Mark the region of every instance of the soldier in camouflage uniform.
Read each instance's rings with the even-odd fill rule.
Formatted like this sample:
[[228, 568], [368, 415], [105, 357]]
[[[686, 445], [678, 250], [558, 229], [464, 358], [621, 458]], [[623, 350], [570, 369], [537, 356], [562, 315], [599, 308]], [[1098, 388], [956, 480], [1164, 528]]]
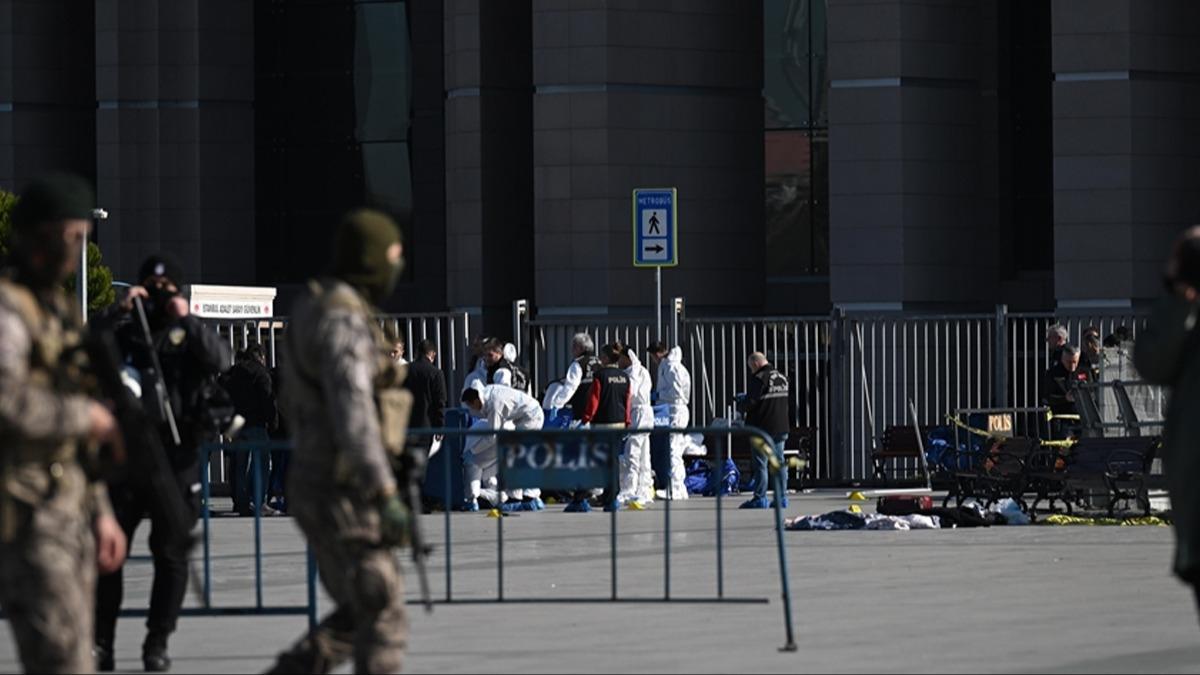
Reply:
[[10, 620], [24, 668], [31, 673], [91, 673], [95, 667], [91, 651], [94, 590], [97, 571], [110, 572], [123, 562], [127, 542], [113, 515], [103, 483], [93, 482], [83, 470], [81, 453], [118, 437], [117, 422], [103, 405], [77, 392], [82, 369], [78, 312], [61, 290], [64, 279], [75, 271], [88, 230], [94, 202], [88, 185], [73, 175], [52, 175], [34, 182], [26, 189], [12, 214], [11, 267], [0, 280], [0, 604]]
[[331, 277], [312, 282], [293, 306], [282, 373], [282, 401], [295, 443], [288, 481], [289, 509], [306, 536], [319, 566], [322, 583], [337, 605], [317, 628], [280, 656], [272, 672], [324, 673], [353, 656], [356, 672], [385, 673], [399, 672], [407, 635], [402, 574], [391, 548], [406, 538], [409, 513], [400, 498], [391, 462], [401, 452], [412, 394], [400, 388], [406, 368], [389, 358], [390, 347], [372, 316], [374, 306], [390, 296], [402, 266], [399, 232], [392, 220], [381, 213], [362, 209], [347, 215], [337, 228]]

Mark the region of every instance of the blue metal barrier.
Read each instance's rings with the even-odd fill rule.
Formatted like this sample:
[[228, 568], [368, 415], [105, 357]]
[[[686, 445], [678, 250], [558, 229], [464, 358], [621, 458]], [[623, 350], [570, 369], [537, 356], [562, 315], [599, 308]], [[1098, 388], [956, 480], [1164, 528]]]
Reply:
[[[550, 473], [514, 481], [510, 451], [515, 448], [526, 453], [533, 447], [544, 452], [560, 453], [574, 444], [595, 444], [597, 439], [607, 441], [603, 484], [571, 486], [577, 488], [607, 488], [613, 497], [617, 494], [618, 455], [630, 430], [623, 428], [568, 429], [515, 431], [484, 429], [411, 429], [408, 433], [426, 436], [495, 436], [497, 440], [497, 489], [532, 487], [569, 487], [571, 478]], [[643, 603], [666, 602], [702, 603], [766, 603], [764, 598], [730, 598], [724, 593], [722, 502], [719, 489], [716, 504], [717, 532], [717, 597], [671, 597], [670, 539], [671, 535], [670, 499], [664, 501], [664, 589], [662, 597], [620, 597], [617, 590], [617, 510], [610, 511], [611, 593], [606, 597], [511, 598], [504, 595], [504, 517], [497, 518], [497, 596], [491, 599], [453, 600], [450, 591], [451, 568], [450, 561], [450, 509], [445, 510], [447, 588], [445, 603], [463, 604], [504, 602], [557, 604], [562, 603], [619, 602]], [[729, 437], [740, 435], [760, 440], [755, 451], [770, 454], [775, 496], [774, 514], [786, 639], [781, 651], [796, 651], [783, 529], [782, 506], [786, 492], [785, 483], [786, 467], [785, 458], [779, 455], [772, 438], [759, 428], [743, 427], [699, 427], [683, 429], [644, 431], [651, 434], [684, 433], [718, 434]], [[443, 453], [443, 470], [448, 474], [453, 468], [449, 453]], [[718, 467], [723, 466], [724, 447], [718, 445]]]
[[[617, 510], [610, 511], [610, 593], [604, 597], [511, 598], [504, 595], [504, 518], [497, 518], [497, 596], [489, 599], [454, 599], [453, 586], [451, 510], [453, 506], [450, 477], [463, 468], [453, 453], [443, 449], [441, 461], [444, 504], [445, 598], [436, 604], [514, 603], [665, 602], [700, 603], [766, 603], [768, 599], [727, 597], [725, 593], [723, 554], [722, 497], [717, 490], [716, 511], [717, 592], [715, 597], [673, 597], [671, 593], [671, 499], [664, 501], [664, 585], [661, 597], [623, 597], [618, 594]], [[620, 449], [629, 433], [628, 429], [564, 429], [497, 432], [491, 429], [446, 428], [442, 429], [411, 429], [410, 435], [454, 437], [493, 436], [497, 437], [498, 489], [564, 486], [573, 479], [566, 472], [541, 474], [535, 481], [514, 472], [513, 449], [529, 450], [531, 440], [540, 451], [558, 453], [573, 449], [582, 454], [584, 448], [606, 447], [601, 484], [571, 486], [579, 488], [607, 488], [613, 497], [617, 494]], [[310, 552], [308, 558], [308, 601], [306, 606], [266, 606], [262, 594], [261, 498], [255, 499], [255, 602], [253, 606], [213, 607], [211, 573], [210, 485], [208, 479], [209, 454], [217, 450], [247, 451], [255, 453], [255, 460], [271, 450], [290, 449], [288, 442], [266, 441], [206, 445], [202, 450], [202, 494], [205, 505], [203, 524], [203, 607], [188, 613], [203, 615], [235, 615], [252, 614], [285, 615], [306, 614], [312, 627], [317, 623], [316, 567]], [[774, 515], [786, 638], [782, 651], [796, 651], [783, 529], [782, 505], [786, 491], [784, 458], [778, 455], [772, 437], [753, 427], [699, 427], [685, 429], [644, 431], [651, 434], [684, 433], [709, 433], [726, 437], [741, 435], [762, 441], [755, 450], [772, 454], [773, 487], [775, 494]], [[262, 462], [253, 460], [255, 496], [261, 495]], [[719, 442], [717, 452], [718, 467], [723, 466], [726, 448]]]
[[[307, 615], [310, 628], [317, 626], [316, 565], [310, 550], [306, 548], [307, 603], [303, 605], [268, 606], [264, 603], [262, 572], [262, 494], [264, 454], [273, 451], [291, 451], [291, 444], [286, 441], [269, 440], [227, 443], [212, 443], [203, 445], [200, 450], [201, 472], [203, 572], [201, 587], [203, 608], [186, 608], [183, 614], [208, 616], [257, 614], [268, 615]], [[254, 532], [255, 604], [250, 606], [214, 607], [212, 599], [211, 560], [211, 488], [209, 476], [210, 456], [215, 451], [251, 452], [252, 477], [254, 500]]]

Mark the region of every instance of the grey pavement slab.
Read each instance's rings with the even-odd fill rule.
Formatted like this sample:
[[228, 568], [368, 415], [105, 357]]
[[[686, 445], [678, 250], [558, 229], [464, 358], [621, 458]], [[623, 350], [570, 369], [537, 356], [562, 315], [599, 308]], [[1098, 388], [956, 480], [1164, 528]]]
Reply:
[[[799, 652], [779, 653], [784, 634], [775, 538], [770, 513], [737, 511], [732, 497], [723, 515], [726, 596], [768, 601], [764, 603], [660, 603], [498, 604], [491, 602], [437, 606], [432, 616], [413, 606], [408, 672], [464, 672], [1200, 672], [1200, 630], [1191, 593], [1168, 575], [1173, 538], [1169, 527], [1005, 527], [985, 529], [897, 532], [785, 532]], [[607, 597], [610, 587], [608, 514], [564, 514], [559, 508], [504, 519], [505, 591], [509, 597]], [[303, 616], [183, 618], [171, 646], [177, 672], [257, 672], [307, 627]], [[677, 596], [716, 596], [715, 500], [695, 499], [672, 505], [672, 593]], [[663, 503], [646, 512], [621, 512], [618, 521], [618, 590], [623, 597], [663, 597]], [[452, 514], [453, 597], [483, 601], [496, 597], [496, 520], [481, 514]], [[253, 604], [252, 519], [218, 518], [213, 520], [213, 600], [220, 606]], [[268, 604], [302, 604], [305, 596], [304, 545], [290, 518], [263, 519], [265, 599]], [[144, 523], [126, 574], [126, 606], [144, 606], [151, 577]], [[140, 670], [141, 619], [125, 618], [118, 626], [117, 667]], [[445, 597], [442, 515], [425, 516], [426, 533], [437, 548], [429, 569], [435, 597]], [[818, 513], [848, 505], [841, 492], [794, 496], [787, 515]], [[20, 670], [6, 622], [0, 628], [0, 671]], [[407, 575], [410, 597], [416, 599], [415, 578]]]

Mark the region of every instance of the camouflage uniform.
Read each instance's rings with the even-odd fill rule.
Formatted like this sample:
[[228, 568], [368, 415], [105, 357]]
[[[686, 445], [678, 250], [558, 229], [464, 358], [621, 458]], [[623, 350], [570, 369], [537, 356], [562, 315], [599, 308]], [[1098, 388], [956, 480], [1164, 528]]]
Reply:
[[283, 363], [282, 401], [295, 443], [288, 481], [289, 509], [307, 537], [319, 568], [322, 582], [337, 608], [312, 632], [279, 658], [275, 672], [326, 672], [354, 655], [356, 672], [399, 672], [407, 635], [403, 583], [396, 557], [382, 540], [377, 495], [393, 493], [397, 487], [389, 455], [401, 450], [411, 394], [399, 389], [405, 370], [388, 358], [388, 346], [362, 297], [346, 283], [333, 280], [309, 283], [309, 290], [295, 303], [288, 331], [288, 351]]
[[92, 642], [94, 590], [97, 573], [92, 525], [97, 514], [112, 512], [102, 483], [90, 483], [75, 454], [89, 427], [88, 398], [71, 392], [71, 359], [80, 340], [79, 323], [68, 300], [59, 293], [40, 303], [29, 290], [8, 279], [0, 281], [0, 457], [3, 464], [0, 488], [0, 603], [11, 622], [24, 668], [29, 672], [93, 672]]

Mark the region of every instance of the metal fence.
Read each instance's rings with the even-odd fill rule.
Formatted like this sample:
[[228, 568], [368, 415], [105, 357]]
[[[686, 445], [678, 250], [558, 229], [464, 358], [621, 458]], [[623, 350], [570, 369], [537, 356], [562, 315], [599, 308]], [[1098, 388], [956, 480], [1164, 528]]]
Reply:
[[[436, 343], [438, 352], [435, 364], [445, 373], [449, 392], [459, 391], [473, 366], [469, 354], [471, 324], [469, 313], [451, 313], [379, 315], [376, 319], [389, 339], [398, 336], [403, 338], [407, 348], [407, 358], [411, 360], [417, 345], [421, 340], [430, 339]], [[288, 320], [285, 316], [261, 319], [229, 320], [206, 319], [205, 324], [215, 330], [228, 344], [233, 354], [253, 343], [261, 344], [265, 350], [269, 368], [277, 366], [285, 347], [285, 336]], [[220, 452], [209, 466], [207, 477], [221, 494], [228, 485], [225, 452]]]
[[[1102, 339], [1124, 328], [1132, 340], [1145, 325], [1145, 315], [1129, 312], [1010, 314], [1003, 305], [990, 314], [932, 315], [847, 315], [837, 312], [827, 317], [767, 317], [705, 318], [684, 316], [682, 299], [677, 298], [665, 332], [667, 343], [680, 345], [693, 380], [692, 423], [706, 425], [727, 414], [735, 394], [746, 391], [748, 353], [761, 350], [789, 379], [792, 390], [792, 426], [809, 430], [815, 479], [834, 483], [872, 479], [871, 455], [888, 425], [942, 425], [947, 415], [959, 409], [1002, 407], [1033, 408], [1040, 405], [1051, 352], [1045, 340], [1047, 329], [1057, 323], [1067, 328], [1070, 343], [1080, 344], [1085, 329], [1095, 327]], [[535, 319], [525, 300], [514, 304], [514, 332], [524, 344], [522, 358], [530, 367], [537, 392], [562, 374], [569, 362], [571, 337], [577, 332], [588, 332], [599, 345], [616, 339], [641, 347], [649, 342], [655, 319]], [[1130, 380], [1128, 341], [1114, 351], [1123, 360], [1118, 371], [1104, 376]], [[906, 403], [912, 400], [916, 420]]]
[[[471, 325], [469, 313], [451, 313], [379, 315], [375, 318], [389, 338], [400, 336], [406, 344], [407, 358], [412, 359], [417, 343], [425, 339], [432, 339], [438, 347], [437, 366], [445, 372], [448, 386], [455, 390], [461, 386], [473, 365], [468, 357]], [[235, 353], [253, 343], [261, 344], [266, 351], [269, 367], [276, 367], [284, 346], [284, 337], [288, 322], [287, 316], [267, 319], [233, 320], [205, 320], [205, 323], [217, 331]]]
[[831, 385], [830, 371], [831, 323], [829, 318], [778, 317], [753, 319], [684, 319], [681, 330], [685, 364], [692, 375], [692, 414], [696, 424], [710, 424], [714, 419], [726, 415], [736, 393], [746, 391], [747, 380], [750, 376], [746, 363], [747, 354], [757, 351], [762, 352], [790, 380], [792, 427], [810, 429], [814, 477], [830, 477], [833, 463], [829, 434]]
[[[834, 477], [862, 480], [872, 477], [871, 453], [878, 447], [881, 434], [887, 426], [916, 424], [925, 425], [940, 423], [946, 414], [956, 409], [989, 405], [992, 401], [994, 364], [996, 359], [994, 341], [996, 318], [990, 315], [964, 315], [959, 316], [891, 317], [835, 317], [836, 330], [844, 347], [840, 377], [844, 388], [839, 419], [843, 431], [841, 460]], [[910, 413], [909, 400], [916, 413]]]

